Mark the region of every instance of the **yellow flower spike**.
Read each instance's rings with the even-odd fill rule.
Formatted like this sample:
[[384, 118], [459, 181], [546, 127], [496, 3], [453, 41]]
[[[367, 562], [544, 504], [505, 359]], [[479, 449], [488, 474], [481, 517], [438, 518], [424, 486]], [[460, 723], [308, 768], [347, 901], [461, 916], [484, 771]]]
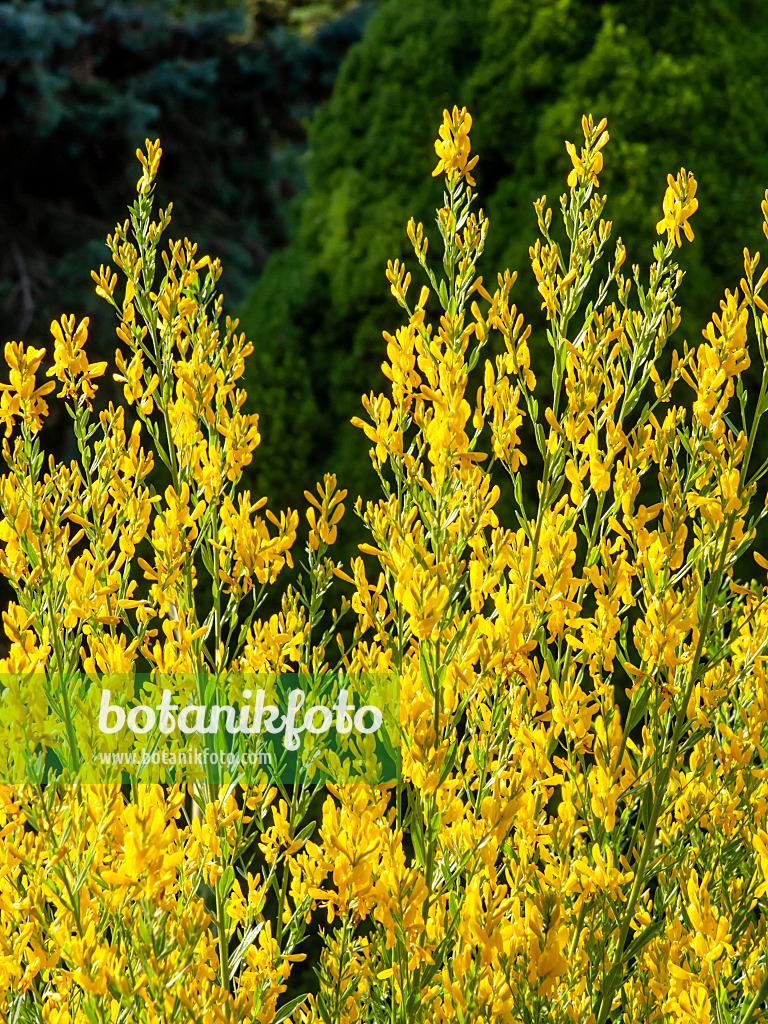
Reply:
[[73, 397], [78, 398], [79, 403], [90, 405], [97, 389], [93, 382], [94, 378], [101, 376], [106, 372], [107, 362], [89, 363], [83, 349], [87, 340], [89, 317], [84, 318], [75, 329], [75, 316], [62, 316], [60, 322], [53, 321], [50, 328], [55, 340], [54, 357], [54, 366], [47, 371], [47, 376], [55, 376], [64, 385], [58, 397]]
[[107, 268], [102, 263], [98, 273], [92, 270], [91, 275], [97, 286], [95, 290], [97, 295], [109, 301], [113, 301], [113, 294], [118, 280], [117, 273]]
[[5, 423], [6, 437], [10, 436], [14, 426], [16, 417], [23, 419], [35, 433], [41, 429], [43, 420], [48, 415], [48, 406], [42, 397], [54, 390], [55, 385], [51, 383], [36, 387], [35, 376], [46, 350], [26, 347], [21, 343], [7, 342], [4, 348], [5, 360], [10, 369], [8, 385], [0, 383], [0, 423]]
[[680, 230], [682, 228], [688, 241], [694, 241], [694, 235], [688, 220], [698, 208], [698, 201], [695, 197], [697, 184], [693, 174], [682, 168], [675, 179], [670, 173], [667, 178], [668, 186], [664, 197], [663, 206], [664, 218], [656, 224], [657, 233], [662, 234], [666, 231], [669, 240], [674, 239], [676, 246], [681, 247]]
[[[568, 175], [567, 182], [569, 188], [576, 188], [581, 179], [585, 185], [594, 185], [595, 189], [600, 186], [597, 175], [603, 170], [603, 156], [600, 152], [609, 140], [609, 133], [603, 130], [607, 123], [606, 119], [601, 120], [598, 126], [594, 128], [591, 116], [582, 118], [582, 127], [587, 145], [582, 149], [581, 154], [577, 154], [575, 146], [571, 143], [566, 141], [565, 146], [573, 166]], [[569, 282], [563, 281], [563, 287]]]
[[442, 124], [439, 131], [439, 139], [435, 142], [434, 147], [439, 160], [431, 175], [435, 176], [444, 172], [451, 188], [455, 184], [457, 171], [464, 177], [469, 186], [476, 186], [470, 172], [478, 162], [478, 156], [468, 160], [470, 150], [469, 133], [472, 123], [472, 118], [465, 108], [454, 107], [451, 114], [445, 109]]

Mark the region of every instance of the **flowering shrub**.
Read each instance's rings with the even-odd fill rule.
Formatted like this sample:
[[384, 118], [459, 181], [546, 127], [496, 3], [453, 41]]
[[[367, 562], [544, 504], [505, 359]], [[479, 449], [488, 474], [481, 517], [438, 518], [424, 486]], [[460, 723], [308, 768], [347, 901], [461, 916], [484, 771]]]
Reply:
[[[529, 251], [552, 346], [552, 392], [540, 387], [530, 368], [527, 326], [509, 296], [516, 277], [506, 270], [489, 290], [476, 271], [489, 223], [474, 204], [469, 114], [446, 111], [436, 148], [446, 196], [437, 218], [444, 249], [439, 281], [429, 262], [423, 225], [408, 223], [408, 234], [427, 281], [412, 305], [406, 268], [390, 263], [387, 275], [406, 322], [386, 343], [387, 394], [369, 394], [360, 419], [382, 487], [382, 500], [355, 508], [370, 537], [346, 569], [329, 558], [345, 496], [331, 475], [310, 495], [307, 577], [284, 591], [280, 612], [260, 618], [263, 598], [293, 556], [298, 513], [272, 511], [236, 486], [259, 441], [257, 417], [245, 415], [239, 381], [250, 347], [223, 313], [215, 288], [221, 267], [185, 240], [159, 248], [171, 211], [151, 215], [160, 148], [148, 143], [132, 215], [108, 240], [117, 272], [102, 266], [96, 286], [119, 316], [117, 368], [134, 421], [110, 405], [93, 423], [91, 401], [106, 366], [87, 360], [87, 323], [54, 323], [54, 375], [72, 415], [81, 459], [68, 467], [46, 462], [38, 437], [54, 382], [38, 383], [43, 351], [9, 344], [0, 412], [5, 427], [0, 566], [18, 595], [3, 616], [9, 642], [2, 721], [20, 733], [57, 712], [65, 782], [5, 785], [0, 806], [0, 964], [5, 1018], [14, 1021], [393, 1021], [756, 1022], [768, 996], [767, 589], [733, 578], [765, 509], [751, 504], [765, 470], [750, 458], [768, 401], [744, 391], [751, 328], [764, 366], [768, 319], [758, 255], [745, 252], [740, 292], [726, 292], [699, 345], [672, 352], [670, 374], [655, 365], [679, 321], [677, 248], [691, 235], [697, 182], [683, 170], [668, 181], [648, 283], [624, 274], [625, 248], [604, 256], [612, 228], [597, 190], [608, 133], [587, 117], [561, 204], [565, 236], [557, 241], [545, 198], [534, 204], [541, 237]], [[203, 812], [189, 821], [180, 787], [87, 786], [78, 781], [83, 721], [95, 715], [94, 699], [74, 671], [130, 675], [148, 664], [155, 680], [174, 672], [195, 692], [206, 672], [394, 672], [400, 679], [401, 774], [395, 786], [330, 786], [316, 824], [306, 786], [271, 785], [264, 772], [245, 788], [202, 785], [194, 795]], [[321, 929], [316, 992], [287, 997], [290, 974], [309, 926]], [[544, 464], [537, 508], [524, 508], [522, 426], [528, 417]], [[500, 524], [498, 471], [509, 473], [517, 504], [517, 524]], [[336, 576], [353, 588], [333, 611], [328, 594]], [[45, 695], [29, 683], [42, 670], [54, 681]], [[644, 477], [659, 500], [638, 504]], [[156, 490], [156, 455], [169, 482]], [[256, 874], [248, 851], [255, 843], [262, 857]], [[341, 616], [353, 616], [353, 632], [340, 633]], [[693, 390], [692, 409], [672, 398]]]

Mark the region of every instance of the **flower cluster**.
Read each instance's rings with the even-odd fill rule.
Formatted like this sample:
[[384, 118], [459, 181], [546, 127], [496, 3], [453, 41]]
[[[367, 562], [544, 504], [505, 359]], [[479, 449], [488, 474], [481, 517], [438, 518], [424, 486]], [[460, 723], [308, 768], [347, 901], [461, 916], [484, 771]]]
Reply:
[[674, 239], [677, 246], [681, 247], [680, 229], [682, 228], [688, 241], [693, 241], [694, 235], [689, 220], [698, 208], [698, 201], [695, 197], [697, 185], [693, 174], [682, 168], [675, 179], [668, 174], [668, 186], [664, 197], [663, 206], [664, 218], [657, 223], [656, 228], [658, 235], [667, 232], [668, 239]]
[[445, 173], [450, 188], [457, 182], [457, 171], [464, 177], [468, 185], [474, 186], [475, 182], [471, 176], [471, 171], [478, 161], [478, 155], [468, 160], [471, 147], [469, 137], [472, 119], [466, 108], [459, 109], [455, 106], [451, 115], [445, 110], [443, 123], [439, 131], [439, 138], [435, 143], [435, 151], [439, 159], [437, 165], [433, 171], [433, 176]]

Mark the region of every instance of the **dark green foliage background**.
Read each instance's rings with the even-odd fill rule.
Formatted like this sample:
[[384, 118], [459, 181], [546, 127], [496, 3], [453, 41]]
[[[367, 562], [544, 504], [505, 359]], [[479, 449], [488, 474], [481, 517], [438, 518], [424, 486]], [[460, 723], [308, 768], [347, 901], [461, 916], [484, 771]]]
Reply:
[[[133, 152], [148, 138], [160, 137], [164, 153], [158, 188], [159, 204], [174, 203], [173, 238], [188, 236], [225, 263], [222, 285], [231, 309], [252, 285], [269, 253], [287, 243], [290, 201], [305, 185], [301, 160], [306, 144], [305, 121], [318, 102], [329, 96], [340, 61], [350, 44], [359, 38], [372, 3], [360, 3], [306, 37], [283, 24], [269, 6], [245, 36], [244, 0], [213, 4], [198, 0], [5, 0], [0, 11], [0, 343], [12, 338], [48, 345], [50, 320], [64, 312], [92, 316], [91, 344], [110, 357], [115, 347], [112, 311], [95, 296], [89, 271], [109, 258], [104, 238], [125, 215], [140, 169]], [[298, 2], [282, 5], [283, 22]]]
[[404, 231], [410, 215], [425, 223], [437, 265], [439, 237], [434, 223], [435, 207], [442, 204], [441, 181], [429, 177], [436, 160], [432, 146], [444, 107], [467, 105], [473, 117], [472, 148], [481, 157], [475, 172], [480, 203], [490, 217], [490, 232], [481, 270], [488, 285], [505, 266], [520, 273], [513, 296], [533, 326], [533, 367], [546, 389], [552, 364], [527, 250], [537, 236], [532, 201], [545, 192], [557, 218], [570, 164], [563, 139], [581, 145], [580, 115], [608, 116], [611, 136], [599, 189], [609, 195], [605, 215], [628, 246], [628, 265], [640, 263], [645, 281], [668, 172], [684, 166], [698, 177], [700, 207], [692, 222], [697, 239], [679, 252], [686, 276], [679, 295], [684, 321], [672, 343], [681, 347], [683, 337], [695, 344], [726, 287], [734, 288], [743, 273], [742, 247], [761, 248], [760, 202], [768, 180], [767, 32], [762, 5], [754, 1], [684, 0], [676, 4], [621, 2], [603, 5], [581, 0], [384, 0], [343, 63], [331, 100], [316, 114], [310, 130], [309, 191], [302, 201], [294, 240], [270, 260], [247, 301], [241, 323], [257, 347], [246, 379], [252, 407], [261, 413], [262, 444], [255, 469], [257, 490], [295, 505], [303, 488], [332, 468], [352, 494], [377, 492], [364, 435], [347, 422], [360, 412], [360, 393], [382, 388], [383, 329], [392, 330], [402, 321], [384, 275], [387, 259], [401, 258], [413, 269], [416, 295], [422, 281]]

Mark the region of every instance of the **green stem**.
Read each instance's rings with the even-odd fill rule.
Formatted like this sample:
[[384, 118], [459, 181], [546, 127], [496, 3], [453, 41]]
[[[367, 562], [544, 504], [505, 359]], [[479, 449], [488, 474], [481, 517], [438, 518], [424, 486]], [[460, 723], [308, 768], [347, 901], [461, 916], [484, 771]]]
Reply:
[[524, 599], [526, 605], [530, 604], [537, 555], [542, 527], [547, 494], [549, 489], [549, 478], [551, 466], [551, 458], [548, 450], [545, 459], [541, 489], [534, 534], [531, 547], [531, 554]]
[[[221, 879], [217, 878], [215, 885], [216, 911], [221, 980], [221, 985], [225, 993], [229, 994], [230, 986], [228, 943], [226, 933], [226, 910], [221, 889]], [[227, 1015], [229, 1018], [229, 1007], [227, 1003]]]
[[[282, 950], [282, 942], [284, 927], [283, 916], [288, 884], [289, 867], [287, 858], [283, 865], [283, 871], [276, 918], [276, 941], [278, 949]], [[289, 845], [293, 842], [297, 829], [296, 815], [299, 802], [299, 791], [300, 785], [298, 781], [294, 784], [291, 802], [289, 828]]]
[[587, 909], [587, 902], [582, 896], [582, 904], [574, 933], [568, 955], [568, 961], [572, 960], [578, 947], [578, 940], [585, 920]]

